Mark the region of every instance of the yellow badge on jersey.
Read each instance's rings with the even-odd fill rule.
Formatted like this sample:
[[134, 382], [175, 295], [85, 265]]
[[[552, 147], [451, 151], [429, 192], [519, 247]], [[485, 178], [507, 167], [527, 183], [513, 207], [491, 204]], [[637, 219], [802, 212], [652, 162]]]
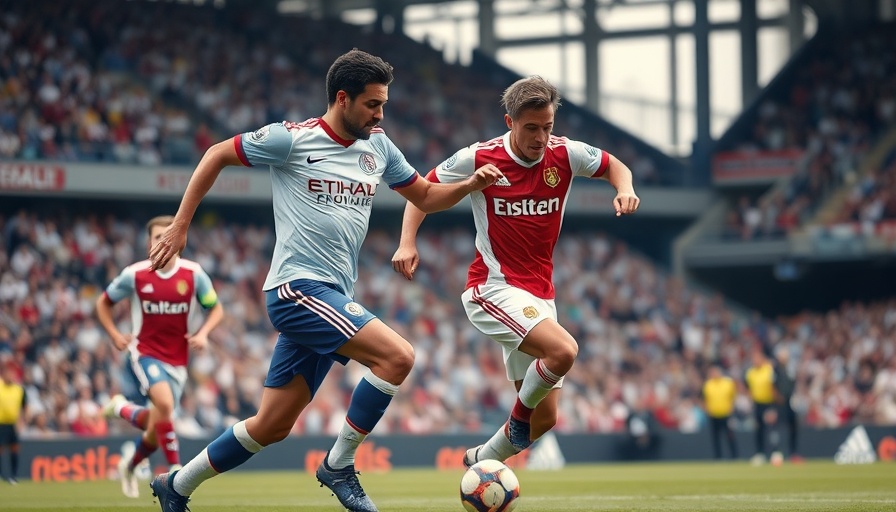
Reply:
[[560, 178], [559, 173], [557, 167], [549, 167], [544, 169], [544, 180], [547, 185], [553, 188], [557, 186], [560, 182]]
[[531, 319], [532, 319], [536, 318], [539, 314], [536, 308], [531, 306], [524, 307], [523, 314], [526, 318]]
[[187, 282], [183, 280], [179, 280], [176, 285], [176, 289], [179, 294], [181, 295], [185, 295], [188, 291], [188, 286]]

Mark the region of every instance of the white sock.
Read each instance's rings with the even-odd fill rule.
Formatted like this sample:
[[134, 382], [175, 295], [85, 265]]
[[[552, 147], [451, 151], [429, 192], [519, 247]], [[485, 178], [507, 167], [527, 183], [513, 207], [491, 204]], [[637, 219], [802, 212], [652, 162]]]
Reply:
[[355, 454], [358, 447], [364, 440], [368, 436], [356, 430], [346, 421], [343, 425], [339, 434], [334, 444], [329, 453], [327, 460], [327, 464], [333, 469], [341, 469], [353, 464], [355, 460]]
[[175, 491], [182, 496], [190, 496], [200, 484], [218, 474], [210, 465], [206, 448], [199, 454], [191, 460], [175, 474], [172, 485]]
[[529, 367], [524, 378], [518, 395], [521, 402], [524, 406], [533, 409], [545, 398], [562, 377], [556, 375], [545, 366], [541, 359], [536, 359]]
[[476, 457], [477, 461], [492, 459], [503, 462], [508, 458], [518, 453], [504, 433], [504, 426], [502, 425], [498, 430], [482, 447]]
[[[208, 454], [208, 446], [176, 473], [172, 483], [174, 490], [182, 496], [190, 496], [201, 483], [219, 474], [217, 470], [212, 467]], [[248, 453], [240, 463], [245, 462], [251, 455], [260, 451], [263, 447], [249, 435], [244, 420], [233, 425], [233, 434], [240, 446]], [[211, 446], [224, 438], [220, 438], [213, 442]], [[221, 471], [226, 471], [233, 468], [226, 468]]]

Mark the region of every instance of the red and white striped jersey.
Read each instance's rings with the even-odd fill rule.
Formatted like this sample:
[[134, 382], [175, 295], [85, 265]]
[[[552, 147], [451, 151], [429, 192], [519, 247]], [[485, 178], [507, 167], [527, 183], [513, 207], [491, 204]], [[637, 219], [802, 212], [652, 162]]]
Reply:
[[490, 163], [498, 167], [505, 176], [495, 184], [470, 195], [476, 229], [476, 256], [469, 270], [467, 288], [488, 282], [504, 283], [527, 291], [540, 298], [553, 299], [555, 295], [552, 279], [553, 269], [553, 251], [558, 239], [573, 176], [601, 177], [609, 165], [609, 154], [590, 145], [563, 137], [551, 136], [543, 157], [535, 162], [524, 162], [510, 151], [509, 131], [503, 136], [461, 149], [430, 172], [428, 177], [431, 181], [447, 183], [460, 181], [470, 176], [482, 165]]

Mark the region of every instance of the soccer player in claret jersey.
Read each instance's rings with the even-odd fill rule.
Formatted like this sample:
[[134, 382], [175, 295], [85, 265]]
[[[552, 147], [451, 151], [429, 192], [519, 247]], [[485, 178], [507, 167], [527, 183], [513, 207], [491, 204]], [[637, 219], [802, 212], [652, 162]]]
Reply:
[[[151, 404], [147, 407], [135, 404], [121, 395], [114, 396], [104, 408], [104, 413], [111, 417], [121, 417], [144, 431], [131, 458], [122, 457], [118, 466], [123, 494], [133, 498], [140, 497], [134, 468], [160, 447], [170, 467], [180, 468], [178, 440], [173, 427], [173, 415], [179, 403], [187, 377], [188, 349], [201, 350], [207, 346], [209, 332], [220, 323], [224, 314], [209, 276], [198, 263], [175, 256], [162, 267], [153, 268], [149, 259], [128, 266], [111, 282], [96, 303], [96, 314], [116, 349], [127, 352], [128, 366], [125, 375], [132, 378], [134, 386]], [[132, 333], [121, 333], [113, 320], [113, 305], [124, 299], [130, 299]], [[147, 250], [160, 239], [162, 234], [175, 218], [171, 215], [155, 217], [147, 223], [148, 242]], [[199, 306], [209, 311], [202, 321]]]
[[[471, 195], [476, 232], [475, 241], [477, 252], [468, 273], [467, 287], [461, 298], [471, 323], [503, 347], [507, 376], [515, 385], [519, 395], [507, 422], [484, 444], [467, 451], [463, 460], [466, 467], [487, 458], [502, 461], [523, 450], [557, 423], [559, 391], [565, 374], [570, 370], [578, 353], [577, 341], [558, 323], [554, 299], [552, 254], [559, 235], [564, 212], [573, 177], [604, 178], [617, 190], [613, 203], [617, 216], [636, 212], [640, 202], [634, 191], [630, 169], [607, 152], [584, 143], [552, 135], [555, 112], [559, 105], [558, 89], [537, 75], [518, 80], [505, 91], [502, 98], [508, 132], [499, 137], [463, 148], [430, 172], [427, 179], [434, 182], [453, 182], [464, 179], [477, 166], [492, 162], [505, 175], [493, 186]], [[411, 280], [419, 262], [415, 238], [425, 214], [410, 205], [406, 206], [400, 244], [393, 258], [393, 269]]]
[[435, 184], [420, 178], [379, 126], [393, 76], [391, 66], [379, 58], [356, 49], [336, 58], [325, 78], [328, 106], [325, 115], [299, 123], [281, 122], [233, 137], [210, 148], [197, 166], [185, 192], [174, 223], [152, 251], [153, 266], [164, 266], [170, 256], [184, 247], [188, 226], [197, 206], [225, 165], [268, 166], [271, 174], [276, 239], [272, 263], [264, 288], [269, 318], [279, 332], [257, 415], [235, 424], [177, 472], [157, 476], [150, 485], [164, 512], [183, 512], [193, 491], [205, 480], [239, 466], [263, 448], [286, 437], [303, 409], [311, 400], [334, 361], [344, 364], [352, 358], [369, 368], [353, 392], [342, 430], [317, 470], [316, 478], [333, 492], [344, 507], [353, 512], [375, 512], [377, 508], [361, 486], [353, 463], [357, 447], [374, 428], [413, 365], [414, 353], [411, 344], [352, 298], [360, 247], [366, 235], [373, 197], [380, 179], [423, 211], [432, 212], [450, 207], [471, 192], [485, 188], [503, 176], [494, 165], [484, 165], [453, 185]]

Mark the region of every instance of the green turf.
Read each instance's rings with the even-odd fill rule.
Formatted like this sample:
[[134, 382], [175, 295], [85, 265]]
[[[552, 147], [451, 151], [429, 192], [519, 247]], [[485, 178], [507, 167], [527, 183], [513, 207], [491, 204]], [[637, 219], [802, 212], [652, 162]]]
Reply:
[[[752, 467], [746, 463], [680, 463], [571, 466], [561, 471], [518, 471], [522, 495], [517, 512], [612, 511], [719, 511], [896, 511], [896, 464], [889, 463], [855, 466], [838, 466], [829, 462], [814, 461], [800, 465]], [[312, 512], [336, 512], [341, 510], [335, 498], [318, 486], [311, 475], [286, 472], [235, 472], [211, 480], [200, 488], [190, 505], [193, 512]], [[124, 510], [160, 510], [150, 496], [147, 482], [141, 482], [142, 498], [133, 500], [122, 497], [117, 482], [39, 483], [23, 481], [16, 487], [0, 483], [0, 508], [3, 512], [71, 510], [105, 512]], [[461, 471], [398, 470], [385, 474], [362, 474], [362, 482], [382, 512], [463, 512], [457, 495]]]

